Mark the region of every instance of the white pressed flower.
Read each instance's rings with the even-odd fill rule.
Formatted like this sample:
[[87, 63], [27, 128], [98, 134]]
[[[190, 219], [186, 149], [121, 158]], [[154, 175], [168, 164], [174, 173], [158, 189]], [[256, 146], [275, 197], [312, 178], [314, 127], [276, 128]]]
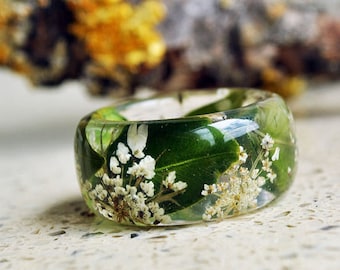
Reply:
[[99, 211], [101, 211], [103, 208], [101, 204], [102, 203], [96, 203], [94, 206], [95, 209]]
[[250, 175], [252, 179], [256, 179], [257, 178], [259, 173], [259, 169], [254, 169], [251, 171], [251, 175]]
[[248, 157], [248, 154], [247, 154], [242, 146], [240, 146], [239, 160], [241, 163], [245, 163]]
[[241, 181], [241, 178], [236, 174], [233, 174], [229, 175], [229, 184], [233, 183], [237, 183]]
[[272, 163], [268, 158], [264, 160], [262, 160], [262, 169], [267, 172], [270, 172], [271, 170]]
[[287, 171], [289, 175], [290, 174], [292, 170], [291, 167], [288, 167]]
[[163, 208], [159, 207], [159, 204], [156, 202], [151, 202], [147, 205], [149, 209], [149, 210], [152, 214], [155, 220], [154, 224], [158, 224], [160, 223], [167, 224], [171, 222], [171, 220], [170, 216], [166, 215], [165, 216], [165, 212]]
[[142, 204], [138, 204], [134, 205], [134, 206], [131, 210], [131, 215], [134, 221], [135, 220], [141, 221], [146, 224], [150, 224], [150, 220], [151, 214], [149, 211], [148, 207], [143, 203]]
[[141, 167], [144, 171], [145, 172], [144, 175], [146, 179], [152, 179], [155, 175], [155, 166], [156, 162], [151, 156], [147, 155], [144, 159], [140, 161], [140, 165]]
[[154, 214], [158, 213], [159, 215], [163, 215], [164, 213], [164, 209], [159, 207], [159, 204], [156, 202], [152, 201], [147, 204], [147, 205], [149, 209], [150, 212]]
[[208, 221], [212, 219], [213, 217], [217, 212], [217, 208], [216, 206], [214, 207], [215, 206], [211, 206], [209, 207], [204, 211], [206, 212], [202, 215], [202, 219], [206, 221]]
[[151, 182], [144, 182], [140, 183], [140, 186], [141, 188], [148, 197], [153, 197], [154, 195], [154, 183], [150, 181]]
[[165, 180], [162, 181], [163, 186], [168, 189], [172, 189], [176, 178], [176, 171], [171, 171], [168, 175]]
[[119, 163], [118, 159], [114, 156], [113, 155], [110, 159], [110, 170], [115, 174], [120, 174], [121, 172], [121, 168], [119, 167]]
[[240, 167], [239, 172], [241, 176], [249, 176], [249, 169], [245, 167]]
[[104, 200], [106, 198], [108, 193], [107, 190], [104, 189], [102, 185], [98, 184], [97, 186], [96, 184], [95, 191], [97, 196], [100, 200]]
[[95, 200], [97, 196], [97, 193], [95, 189], [92, 190], [88, 193], [90, 198], [93, 200]]
[[173, 189], [172, 187], [173, 191], [177, 192], [175, 191], [180, 191], [186, 189], [187, 187], [187, 183], [181, 181], [177, 181], [179, 182], [175, 182], [173, 185]]
[[137, 193], [137, 188], [134, 186], [126, 185], [126, 192], [132, 196], [138, 196], [136, 195]]
[[123, 179], [119, 176], [121, 175], [117, 175], [114, 179], [113, 177], [113, 186], [117, 187], [121, 187], [123, 184]]
[[229, 186], [229, 183], [225, 182], [220, 182], [222, 183], [218, 183], [217, 186], [217, 191], [220, 192], [227, 190]]
[[260, 187], [264, 185], [266, 181], [264, 177], [263, 176], [259, 176], [256, 180], [257, 180], [257, 184], [259, 188]]
[[204, 185], [204, 190], [202, 190], [201, 195], [206, 196], [210, 194], [215, 193], [219, 190], [218, 189], [216, 185], [216, 184], [209, 185], [205, 184]]
[[127, 173], [128, 174], [132, 175], [136, 177], [140, 176], [141, 174], [142, 176], [141, 172], [140, 165], [136, 163], [134, 163], [133, 166], [128, 168]]
[[142, 192], [138, 192], [137, 194], [137, 188], [134, 186], [129, 186], [128, 184], [126, 189], [128, 194], [126, 197], [125, 196], [127, 202], [133, 207], [131, 208], [135, 207], [132, 205], [137, 205], [144, 204], [146, 198], [144, 193]]
[[125, 144], [120, 142], [121, 143], [118, 143], [116, 154], [119, 160], [122, 164], [126, 164], [130, 159], [131, 158], [131, 154], [129, 153], [129, 149]]
[[166, 181], [169, 183], [174, 183], [174, 182], [176, 178], [176, 171], [171, 171], [166, 178]]
[[275, 149], [274, 155], [273, 153], [271, 160], [272, 158], [272, 161], [275, 161], [279, 159], [280, 149], [281, 148], [277, 147]]
[[113, 186], [114, 184], [114, 179], [111, 178], [105, 173], [102, 178], [103, 183], [108, 186]]
[[127, 173], [136, 177], [144, 177], [147, 179], [152, 179], [155, 175], [155, 160], [149, 155], [142, 159], [139, 164], [135, 163], [134, 162], [133, 166], [128, 169]]
[[123, 187], [115, 187], [114, 190], [115, 196], [123, 196], [127, 195], [127, 192], [125, 188]]
[[[248, 209], [257, 208], [257, 199], [262, 190], [261, 186], [263, 186], [268, 178], [274, 180], [276, 177], [271, 168], [271, 162], [268, 158], [262, 161], [263, 168], [260, 170], [256, 168], [249, 169], [240, 165], [238, 168], [231, 166], [225, 173], [228, 182], [222, 182], [217, 184], [218, 198], [212, 206], [207, 207], [202, 217], [203, 220], [209, 220], [217, 218], [223, 218], [233, 214], [242, 213]], [[201, 195], [207, 195], [212, 187], [208, 185], [205, 185]], [[264, 168], [268, 169], [266, 178], [259, 175]]]
[[131, 150], [133, 155], [138, 158], [142, 158], [146, 155], [143, 152], [144, 148], [145, 148], [148, 135], [148, 126], [144, 124], [140, 125], [137, 129], [137, 124], [133, 124], [129, 127], [127, 135], [127, 143]]
[[267, 133], [263, 138], [261, 142], [261, 145], [264, 150], [269, 150], [273, 147], [274, 141], [271, 136]]
[[112, 213], [106, 209], [104, 208], [99, 204], [98, 203], [97, 208], [98, 212], [105, 217], [109, 219], [112, 219], [113, 217]]
[[270, 171], [267, 175], [267, 176], [269, 179], [271, 183], [273, 183], [277, 176], [275, 173], [271, 172]]

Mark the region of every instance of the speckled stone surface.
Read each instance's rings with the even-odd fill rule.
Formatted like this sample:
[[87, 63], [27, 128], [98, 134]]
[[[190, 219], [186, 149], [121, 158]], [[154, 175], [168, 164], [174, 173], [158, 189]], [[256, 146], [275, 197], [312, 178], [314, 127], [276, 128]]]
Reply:
[[75, 173], [73, 151], [73, 134], [78, 121], [83, 115], [99, 107], [109, 104], [110, 100], [96, 100], [86, 96], [85, 91], [75, 84], [67, 84], [57, 91], [33, 91], [22, 79], [4, 71], [0, 71], [0, 80], [4, 87], [0, 92], [0, 185], [0, 269], [189, 269], [340, 269], [340, 105], [336, 104], [340, 98], [340, 84], [328, 86], [318, 86], [318, 90], [311, 90], [290, 103], [297, 116], [296, 124], [300, 153], [298, 174], [293, 185], [283, 198], [263, 210], [247, 215], [217, 223], [212, 223], [193, 226], [150, 229], [116, 226], [101, 221], [90, 215], [81, 199]]

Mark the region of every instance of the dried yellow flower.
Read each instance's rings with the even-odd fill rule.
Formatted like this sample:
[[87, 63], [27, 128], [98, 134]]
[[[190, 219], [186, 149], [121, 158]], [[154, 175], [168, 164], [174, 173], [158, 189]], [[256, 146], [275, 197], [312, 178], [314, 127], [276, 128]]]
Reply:
[[263, 88], [270, 91], [275, 92], [286, 98], [297, 95], [301, 93], [305, 90], [306, 86], [306, 81], [302, 77], [298, 76], [290, 76], [283, 73], [278, 70], [271, 68], [267, 68], [262, 71]]
[[6, 45], [8, 38], [8, 23], [10, 19], [13, 15], [13, 12], [10, 1], [6, 0], [0, 0], [0, 64], [6, 64], [8, 61], [9, 57], [11, 53], [11, 49], [9, 45], [7, 43]]
[[122, 67], [126, 68], [131, 72], [137, 72], [141, 66], [151, 67], [159, 63], [162, 59], [166, 49], [165, 44], [161, 36], [155, 29], [156, 25], [162, 20], [165, 15], [165, 9], [162, 3], [157, 0], [143, 0], [138, 4], [132, 4], [123, 0], [69, 0], [68, 3], [71, 9], [75, 13], [76, 22], [71, 25], [71, 31], [79, 38], [83, 41], [91, 58], [106, 69], [112, 70], [118, 67]]

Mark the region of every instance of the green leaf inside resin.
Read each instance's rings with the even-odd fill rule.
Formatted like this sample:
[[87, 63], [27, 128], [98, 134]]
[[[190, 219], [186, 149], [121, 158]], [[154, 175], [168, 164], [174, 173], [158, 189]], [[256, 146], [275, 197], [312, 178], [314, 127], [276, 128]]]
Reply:
[[169, 172], [176, 171], [176, 179], [187, 183], [188, 187], [184, 193], [179, 195], [174, 198], [175, 201], [169, 201], [159, 202], [169, 213], [193, 204], [202, 198], [201, 193], [204, 184], [211, 184], [216, 183], [218, 176], [222, 173], [233, 163], [238, 159], [239, 151], [239, 147], [236, 141], [216, 128], [209, 125], [207, 120], [202, 118], [202, 120], [189, 123], [168, 123], [161, 126], [162, 127], [149, 125], [149, 137], [146, 152], [157, 159], [156, 170], [156, 175], [153, 181], [159, 185]]
[[125, 121], [126, 119], [122, 116], [113, 108], [104, 108], [93, 113], [91, 118], [88, 123], [86, 127], [86, 135], [87, 139], [93, 150], [102, 156], [105, 156], [106, 151], [109, 146], [119, 137], [122, 131], [122, 127], [118, 125], [113, 125], [109, 123], [112, 121]]

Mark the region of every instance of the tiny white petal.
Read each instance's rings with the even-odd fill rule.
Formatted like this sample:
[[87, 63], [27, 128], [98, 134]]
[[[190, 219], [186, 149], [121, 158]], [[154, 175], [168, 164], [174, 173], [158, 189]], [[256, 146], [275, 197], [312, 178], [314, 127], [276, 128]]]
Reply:
[[111, 178], [105, 173], [102, 178], [104, 184], [109, 186], [113, 186], [114, 184], [113, 179]]
[[127, 185], [126, 188], [127, 193], [128, 193], [133, 196], [135, 196], [137, 193], [137, 188], [134, 186]]
[[273, 183], [277, 176], [275, 173], [271, 172], [270, 171], [267, 175], [267, 176], [269, 179], [271, 183]]
[[125, 188], [123, 187], [115, 187], [114, 190], [116, 196], [123, 196], [127, 195], [127, 192]]
[[271, 170], [272, 163], [268, 158], [262, 161], [262, 169], [267, 172], [270, 172]]
[[247, 154], [242, 146], [240, 146], [239, 161], [242, 161], [240, 162], [245, 163], [248, 157], [248, 154]]
[[121, 175], [117, 175], [113, 180], [113, 185], [117, 187], [121, 187], [123, 184], [123, 179], [119, 176]]
[[119, 167], [119, 163], [118, 159], [114, 156], [113, 155], [110, 159], [110, 170], [115, 174], [120, 174], [121, 172], [121, 168]]
[[165, 180], [162, 181], [163, 186], [168, 189], [172, 189], [172, 185], [174, 184], [176, 177], [176, 171], [171, 171], [168, 175]]
[[210, 185], [204, 184], [204, 190], [202, 190], [201, 195], [206, 196], [210, 194], [212, 194], [218, 192], [218, 188], [219, 189], [217, 185], [215, 184]]
[[97, 197], [101, 200], [103, 200], [107, 197], [108, 193], [103, 187], [102, 185], [98, 184], [99, 185], [96, 185], [95, 190]]
[[125, 164], [130, 160], [131, 154], [129, 154], [129, 148], [124, 144], [120, 142], [121, 143], [118, 143], [116, 154], [119, 160], [122, 164]]
[[279, 159], [280, 149], [281, 148], [277, 147], [275, 149], [274, 155], [273, 153], [271, 160], [272, 158], [272, 161], [275, 161]]
[[177, 191], [185, 190], [183, 189], [187, 188], [187, 183], [180, 181], [176, 182], [175, 182], [173, 186], [173, 190], [176, 192]]
[[176, 171], [171, 171], [168, 175], [166, 179], [166, 181], [168, 181], [170, 183], [174, 183], [174, 182], [176, 178]]
[[274, 143], [274, 141], [271, 136], [267, 133], [263, 138], [261, 142], [261, 145], [264, 150], [268, 150], [272, 148]]
[[127, 143], [131, 150], [133, 155], [138, 158], [142, 158], [146, 155], [143, 152], [144, 148], [145, 148], [148, 135], [148, 126], [144, 124], [140, 125], [137, 129], [137, 124], [133, 124], [129, 127], [127, 135]]
[[153, 197], [154, 195], [154, 183], [150, 181], [151, 182], [142, 182], [140, 185], [141, 188], [148, 197]]
[[139, 177], [141, 176], [146, 178], [147, 179], [152, 179], [155, 175], [155, 171], [154, 173], [155, 167], [155, 160], [149, 155], [142, 159], [139, 164], [135, 163], [134, 162], [133, 166], [128, 169], [127, 173], [134, 176]]

